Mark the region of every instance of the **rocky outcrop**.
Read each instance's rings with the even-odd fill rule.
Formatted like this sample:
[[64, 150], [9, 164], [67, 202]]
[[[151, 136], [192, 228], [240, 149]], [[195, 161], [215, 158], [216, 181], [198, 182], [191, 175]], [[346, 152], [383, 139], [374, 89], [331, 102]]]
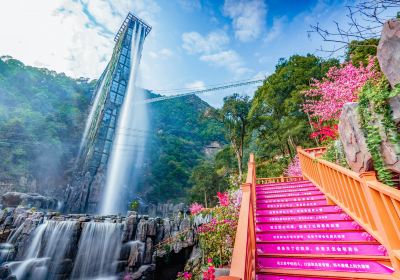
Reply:
[[353, 171], [358, 172], [370, 171], [372, 168], [372, 162], [371, 155], [368, 150], [363, 132], [360, 126], [360, 121], [359, 116], [357, 112], [357, 103], [346, 103], [343, 107], [341, 115], [339, 121], [339, 134], [343, 147], [347, 161], [350, 167]]
[[[348, 163], [351, 169], [356, 172], [373, 171], [373, 164], [372, 159], [367, 147], [366, 140], [360, 125], [359, 116], [357, 110], [357, 103], [348, 103], [344, 105], [339, 121], [339, 131], [340, 139], [343, 145], [345, 155]], [[372, 125], [379, 127], [380, 134], [382, 139], [381, 148], [382, 155], [386, 166], [390, 170], [397, 173], [400, 173], [400, 168], [399, 143], [392, 143], [386, 134], [384, 129], [380, 122], [380, 117], [376, 115], [376, 120]], [[400, 96], [396, 96], [389, 99], [388, 101], [393, 113], [393, 118], [398, 128], [400, 127]]]
[[40, 195], [41, 194], [33, 193], [8, 192], [1, 196], [1, 202], [4, 207], [15, 207], [19, 206], [32, 207], [40, 209], [48, 209], [57, 210], [58, 205], [58, 201], [56, 199]]
[[141, 213], [145, 213], [149, 215], [154, 217], [156, 216], [164, 218], [169, 217], [177, 216], [180, 213], [184, 213], [188, 211], [187, 207], [182, 203], [177, 204], [167, 203], [161, 203], [156, 205], [154, 204], [150, 204], [146, 207], [142, 207], [140, 210]]
[[[157, 218], [153, 218], [146, 215], [140, 215], [132, 211], [127, 213], [127, 217], [114, 215], [106, 216], [96, 216], [85, 214], [77, 214], [61, 215], [55, 212], [36, 212], [30, 209], [18, 207], [19, 208], [8, 208], [0, 211], [0, 231], [4, 235], [0, 235], [1, 241], [8, 246], [12, 244], [7, 254], [7, 261], [20, 260], [24, 260], [24, 252], [26, 252], [39, 225], [44, 223], [44, 220], [51, 221], [75, 221], [74, 231], [71, 238], [72, 242], [65, 259], [61, 260], [60, 267], [63, 276], [66, 279], [71, 272], [73, 267], [83, 229], [91, 222], [122, 223], [121, 246], [121, 250], [115, 265], [117, 269], [118, 276], [122, 279], [128, 275], [127, 279], [153, 279], [153, 274], [155, 270], [156, 258], [167, 256], [170, 252], [163, 252], [160, 255], [157, 244], [169, 240], [172, 249], [171, 253], [179, 253], [183, 250], [190, 250], [194, 246], [196, 242], [194, 226], [189, 218], [180, 215], [174, 219], [170, 218], [165, 219]], [[6, 268], [0, 266], [0, 272], [5, 274], [9, 273]]]
[[382, 70], [385, 74], [389, 81], [392, 86], [394, 86], [400, 82], [400, 21], [396, 18], [385, 23], [382, 32], [380, 40], [377, 53], [380, 66]]

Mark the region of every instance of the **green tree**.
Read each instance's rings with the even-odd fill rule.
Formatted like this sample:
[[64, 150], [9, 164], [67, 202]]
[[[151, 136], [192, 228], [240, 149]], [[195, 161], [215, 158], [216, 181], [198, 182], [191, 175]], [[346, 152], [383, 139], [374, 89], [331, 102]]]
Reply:
[[368, 39], [360, 41], [355, 40], [351, 41], [347, 47], [346, 56], [346, 61], [351, 61], [353, 65], [358, 66], [361, 62], [365, 67], [368, 63], [369, 57], [372, 56], [376, 56], [377, 52], [377, 47], [379, 43], [379, 39], [373, 38], [369, 39]]
[[241, 96], [238, 94], [234, 94], [224, 98], [224, 103], [222, 108], [214, 112], [215, 118], [219, 120], [223, 124], [225, 131], [225, 136], [230, 142], [232, 148], [235, 153], [239, 175], [239, 180], [240, 182], [243, 174], [243, 151], [246, 143], [249, 127], [249, 121], [248, 117], [251, 105], [251, 99], [247, 96]]
[[287, 59], [280, 59], [276, 67], [275, 72], [266, 79], [263, 84], [256, 92], [252, 104], [249, 116], [255, 136], [255, 140], [259, 149], [256, 152], [259, 158], [273, 158], [277, 156], [288, 155], [294, 156], [296, 150], [296, 146], [300, 145], [305, 146], [316, 145], [310, 140], [309, 136], [312, 130], [308, 116], [302, 110], [302, 105], [304, 102], [303, 90], [309, 88], [311, 79], [321, 79], [331, 66], [340, 64], [335, 59], [325, 60], [310, 54], [306, 56], [295, 55]]
[[223, 191], [227, 188], [228, 184], [227, 180], [222, 176], [217, 173], [215, 165], [211, 162], [207, 161], [204, 161], [193, 169], [192, 173], [190, 177], [190, 182], [193, 186], [190, 191], [191, 201], [204, 201], [205, 208], [211, 206], [215, 201], [215, 193]]

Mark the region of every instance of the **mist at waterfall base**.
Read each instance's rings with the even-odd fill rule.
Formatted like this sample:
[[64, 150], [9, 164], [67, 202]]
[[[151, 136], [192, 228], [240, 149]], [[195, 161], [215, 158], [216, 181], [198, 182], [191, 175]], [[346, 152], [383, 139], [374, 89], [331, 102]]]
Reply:
[[135, 22], [131, 45], [131, 67], [128, 84], [116, 129], [110, 157], [107, 168], [106, 184], [101, 207], [101, 214], [105, 215], [121, 213], [125, 212], [129, 201], [126, 201], [133, 187], [138, 175], [137, 173], [142, 164], [145, 148], [146, 137], [148, 129], [148, 119], [146, 105], [140, 102], [144, 99], [144, 92], [135, 86], [145, 35], [145, 28], [140, 24]]
[[[31, 233], [28, 240], [25, 249], [18, 253], [15, 261], [7, 262], [15, 242], [21, 235], [23, 224], [16, 230], [12, 233], [7, 241], [2, 247], [0, 263], [5, 263], [11, 270], [12, 275], [18, 280], [42, 280], [65, 279], [62, 275], [65, 267], [73, 264], [71, 275], [68, 279], [84, 280], [89, 279], [116, 279], [116, 272], [117, 268], [116, 261], [120, 253], [122, 237], [123, 223], [99, 222], [89, 222], [85, 224], [79, 237], [77, 233], [79, 225], [79, 221], [44, 221]], [[78, 248], [77, 252], [73, 250], [78, 242]], [[5, 248], [5, 244], [10, 245]]]

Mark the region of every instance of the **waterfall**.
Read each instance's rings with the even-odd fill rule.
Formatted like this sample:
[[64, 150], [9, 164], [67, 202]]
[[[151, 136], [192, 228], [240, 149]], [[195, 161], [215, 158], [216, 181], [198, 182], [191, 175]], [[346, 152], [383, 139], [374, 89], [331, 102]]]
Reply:
[[131, 65], [128, 84], [116, 129], [110, 159], [108, 163], [106, 183], [101, 209], [101, 214], [115, 214], [126, 211], [127, 201], [122, 198], [126, 196], [124, 191], [133, 184], [131, 182], [135, 180], [135, 169], [142, 163], [145, 144], [145, 139], [147, 128], [147, 113], [145, 104], [138, 105], [144, 98], [143, 93], [136, 89], [135, 84], [140, 59], [145, 36], [145, 30], [143, 25], [138, 22], [134, 22], [133, 32], [131, 44]]
[[54, 279], [56, 274], [59, 272], [60, 265], [69, 252], [76, 228], [77, 222], [75, 221], [47, 221], [37, 227], [28, 241], [29, 243], [27, 250], [23, 254], [22, 260], [8, 263], [13, 275], [19, 280], [30, 280]]
[[99, 222], [90, 222], [85, 224], [78, 245], [78, 252], [74, 264], [73, 270], [71, 275], [71, 279], [83, 279], [94, 278], [96, 279], [114, 276], [116, 272], [116, 261], [120, 253], [122, 238], [123, 223]]
[[90, 128], [94, 118], [95, 112], [98, 106], [103, 89], [105, 81], [105, 75], [106, 77], [108, 66], [100, 78], [100, 83], [96, 89], [94, 96], [94, 99], [91, 107], [90, 112], [86, 121], [84, 133], [82, 137], [77, 158], [79, 158], [82, 152], [83, 147], [86, 143]]

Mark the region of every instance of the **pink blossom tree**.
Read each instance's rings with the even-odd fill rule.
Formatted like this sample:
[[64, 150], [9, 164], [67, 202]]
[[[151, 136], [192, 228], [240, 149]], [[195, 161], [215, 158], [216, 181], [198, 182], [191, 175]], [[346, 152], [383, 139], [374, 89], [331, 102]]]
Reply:
[[298, 155], [296, 155], [292, 160], [285, 172], [285, 175], [288, 176], [302, 176], [302, 171], [301, 169]]
[[366, 82], [368, 80], [377, 76], [377, 72], [374, 70], [375, 62], [375, 58], [371, 58], [368, 65], [365, 67], [361, 65], [357, 67], [350, 63], [343, 64], [343, 67], [333, 67], [328, 70], [326, 77], [322, 81], [314, 80], [312, 81], [310, 90], [305, 91], [306, 102], [303, 107], [304, 111], [309, 114], [311, 118], [315, 118], [323, 122], [325, 121], [338, 120], [343, 106], [346, 102], [353, 102], [357, 100], [359, 90]]

